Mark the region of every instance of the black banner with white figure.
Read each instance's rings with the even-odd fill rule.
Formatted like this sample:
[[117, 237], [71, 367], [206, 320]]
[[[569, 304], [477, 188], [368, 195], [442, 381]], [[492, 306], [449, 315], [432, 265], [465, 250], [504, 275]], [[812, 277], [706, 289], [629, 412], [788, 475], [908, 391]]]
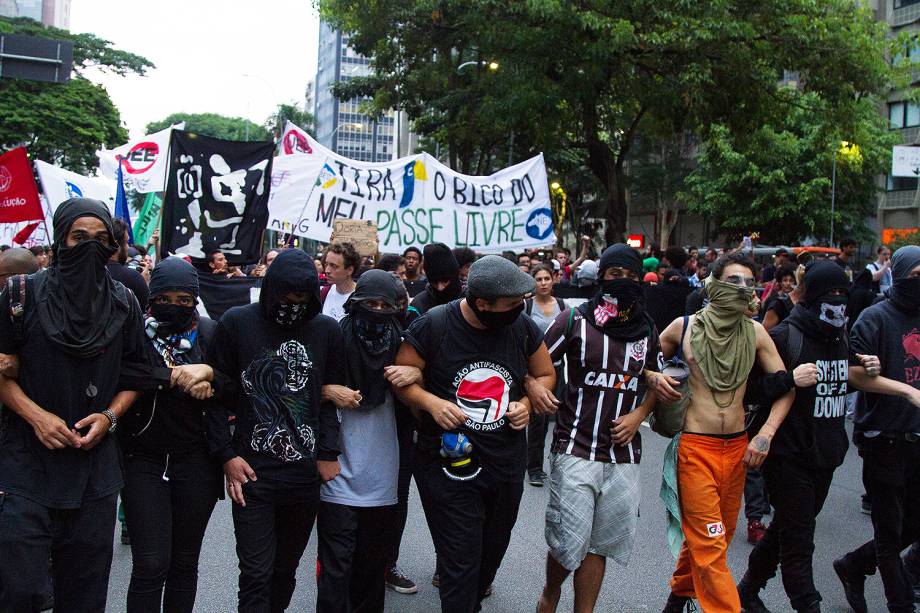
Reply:
[[222, 140], [180, 130], [172, 130], [170, 160], [163, 211], [161, 257], [171, 254], [187, 255], [201, 263], [211, 251], [221, 250], [231, 265], [254, 263], [259, 259], [262, 235], [267, 223], [271, 166], [274, 147], [272, 142], [242, 142]]

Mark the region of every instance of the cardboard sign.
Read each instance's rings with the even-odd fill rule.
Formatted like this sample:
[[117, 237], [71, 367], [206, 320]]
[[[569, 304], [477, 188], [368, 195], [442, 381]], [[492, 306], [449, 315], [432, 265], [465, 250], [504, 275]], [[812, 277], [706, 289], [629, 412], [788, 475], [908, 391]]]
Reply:
[[373, 221], [356, 219], [341, 219], [334, 222], [334, 242], [347, 242], [352, 244], [360, 256], [364, 257], [377, 254], [378, 246], [377, 240], [378, 234], [376, 225]]

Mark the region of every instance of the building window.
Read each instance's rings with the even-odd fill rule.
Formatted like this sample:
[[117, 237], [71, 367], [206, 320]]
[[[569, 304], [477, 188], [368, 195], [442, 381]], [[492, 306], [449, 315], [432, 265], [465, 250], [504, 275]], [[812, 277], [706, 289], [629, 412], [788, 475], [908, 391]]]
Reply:
[[899, 129], [920, 126], [920, 107], [912, 103], [900, 102], [889, 103], [889, 124], [891, 129]]
[[887, 191], [915, 191], [917, 188], [917, 177], [896, 177], [889, 175], [887, 181]]
[[903, 8], [912, 5], [920, 3], [920, 0], [894, 0], [894, 9]]

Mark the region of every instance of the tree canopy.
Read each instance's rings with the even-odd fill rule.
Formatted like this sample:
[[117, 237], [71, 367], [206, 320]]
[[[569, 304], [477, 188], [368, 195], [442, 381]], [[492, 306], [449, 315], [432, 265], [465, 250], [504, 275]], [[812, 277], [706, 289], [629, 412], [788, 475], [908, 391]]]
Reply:
[[119, 145], [127, 140], [127, 132], [121, 124], [120, 114], [104, 88], [91, 82], [85, 75], [91, 68], [123, 76], [130, 74], [143, 75], [155, 65], [141, 56], [117, 49], [108, 41], [91, 34], [74, 34], [64, 30], [43, 26], [29, 18], [0, 18], [0, 32], [36, 36], [73, 42], [73, 73], [69, 81], [59, 84], [6, 78], [0, 80], [0, 151], [24, 145], [31, 155], [84, 174], [97, 165], [95, 150]]
[[150, 133], [162, 130], [176, 123], [185, 122], [185, 129], [192, 132], [221, 139], [242, 141], [247, 139], [247, 127], [249, 140], [272, 140], [272, 134], [268, 129], [247, 119], [239, 117], [230, 117], [214, 113], [173, 113], [161, 120], [148, 123], [145, 132]]
[[[731, 0], [689, 3], [683, 0], [537, 0], [501, 4], [486, 0], [380, 0], [370, 4], [357, 0], [323, 0], [321, 15], [348, 34], [354, 48], [373, 59], [376, 76], [351, 80], [336, 89], [342, 97], [369, 95], [377, 109], [397, 106], [407, 111], [421, 133], [437, 136], [449, 148], [452, 165], [468, 172], [490, 165], [514, 133], [516, 150], [544, 150], [551, 167], [555, 153], [580, 149], [604, 201], [608, 241], [622, 239], [627, 211], [627, 168], [644, 121], [651, 121], [659, 134], [681, 135], [686, 130], [705, 140], [715, 125], [733, 135], [749, 132], [788, 115], [790, 107], [801, 102], [797, 92], [777, 86], [786, 71], [799, 71], [802, 90], [821, 102], [812, 110], [825, 116], [821, 123], [848, 123], [861, 113], [862, 101], [886, 92], [893, 83], [885, 25], [876, 22], [869, 8], [849, 0], [772, 0], [755, 3]], [[486, 64], [495, 61], [499, 68], [493, 73]]]

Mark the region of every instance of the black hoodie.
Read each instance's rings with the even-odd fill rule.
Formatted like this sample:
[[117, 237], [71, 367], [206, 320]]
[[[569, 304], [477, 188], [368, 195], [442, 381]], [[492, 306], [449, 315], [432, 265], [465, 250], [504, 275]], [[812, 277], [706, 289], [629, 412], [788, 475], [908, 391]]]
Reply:
[[[222, 463], [241, 455], [261, 478], [296, 484], [318, 483], [315, 461], [337, 459], [338, 421], [334, 406], [321, 403], [321, 387], [327, 384], [341, 384], [344, 370], [341, 329], [335, 320], [320, 314], [318, 275], [311, 259], [303, 251], [291, 250], [277, 256], [263, 281], [259, 303], [229, 309], [220, 320], [215, 332], [208, 361], [214, 368], [232, 377], [235, 389], [225, 390], [226, 408], [237, 416], [232, 441], [225, 411], [212, 411], [208, 426], [210, 449]], [[291, 327], [281, 327], [271, 318], [272, 308], [281, 302], [287, 292], [306, 292], [310, 296], [307, 317]]]

